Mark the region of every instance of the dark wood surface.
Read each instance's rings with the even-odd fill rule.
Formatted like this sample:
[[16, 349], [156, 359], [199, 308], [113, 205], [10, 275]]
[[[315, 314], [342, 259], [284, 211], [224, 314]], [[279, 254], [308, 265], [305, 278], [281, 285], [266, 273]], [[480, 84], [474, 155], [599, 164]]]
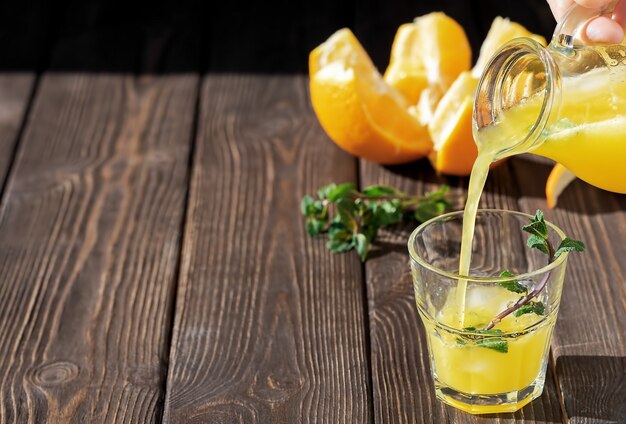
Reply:
[[361, 264], [354, 255], [331, 255], [322, 244], [306, 237], [299, 211], [299, 199], [329, 179], [356, 181], [355, 160], [327, 143], [310, 142], [324, 137], [309, 107], [305, 78], [216, 76], [206, 78], [202, 90], [198, 131], [183, 246], [181, 271], [170, 361], [165, 417], [165, 422], [292, 422], [297, 416], [308, 422], [371, 422], [366, 314]]
[[176, 271], [179, 258], [179, 234], [185, 200], [189, 144], [195, 103], [196, 77], [173, 76], [165, 78], [85, 75], [68, 76], [51, 74], [42, 78], [5, 192], [0, 225], [0, 258], [3, 280], [0, 289], [0, 376], [1, 386], [0, 421], [62, 422], [71, 417], [89, 422], [118, 420], [136, 422], [156, 420], [162, 409]]
[[[428, 191], [444, 182], [452, 186], [457, 208], [464, 202], [466, 179], [437, 177], [426, 161], [390, 168], [355, 159], [337, 149], [325, 136], [309, 107], [306, 77], [206, 75], [200, 88], [194, 75], [137, 76], [48, 74], [41, 78], [27, 118], [28, 89], [23, 87], [11, 104], [16, 110], [4, 139], [11, 145], [22, 122], [26, 122], [9, 173], [0, 219], [0, 338], [0, 422], [292, 422], [605, 423], [624, 422], [624, 279], [625, 199], [576, 181], [548, 217], [572, 234], [582, 234], [591, 251], [571, 261], [544, 396], [515, 414], [471, 417], [434, 400], [422, 327], [415, 309], [405, 246], [410, 227], [401, 227], [385, 233], [364, 268], [353, 254], [332, 255], [321, 241], [306, 237], [298, 210], [299, 197], [332, 180], [390, 184], [414, 192]], [[482, 205], [528, 211], [545, 207], [542, 189], [549, 165], [518, 157], [492, 171]], [[21, 78], [26, 88], [33, 78]]]
[[[384, 232], [369, 261], [363, 266], [354, 254], [330, 255], [321, 239], [307, 237], [299, 211], [299, 198], [329, 182], [382, 183], [421, 193], [445, 183], [451, 186], [456, 209], [463, 206], [467, 179], [438, 177], [426, 160], [398, 167], [384, 167], [348, 156], [328, 140], [310, 108], [306, 75], [289, 75], [284, 72], [306, 72], [307, 52], [341, 26], [350, 26], [383, 70], [397, 25], [429, 10], [442, 9], [464, 25], [475, 51], [495, 15], [508, 16], [549, 37], [553, 24], [544, 0], [521, 2], [488, 0], [428, 2], [334, 1], [300, 5], [278, 0], [252, 4], [233, 2], [167, 2], [131, 10], [120, 0], [105, 2], [68, 0], [57, 5], [4, 2], [0, 10], [0, 152], [0, 423], [58, 422], [279, 423], [626, 423], [626, 198], [576, 182], [562, 195], [557, 209], [547, 212], [547, 218], [587, 242], [590, 251], [570, 261], [544, 395], [515, 414], [472, 416], [443, 405], [434, 398], [423, 330], [414, 303], [405, 243], [412, 228], [406, 225]], [[492, 171], [481, 205], [529, 212], [546, 207], [543, 190], [550, 166], [541, 161], [515, 158]]]

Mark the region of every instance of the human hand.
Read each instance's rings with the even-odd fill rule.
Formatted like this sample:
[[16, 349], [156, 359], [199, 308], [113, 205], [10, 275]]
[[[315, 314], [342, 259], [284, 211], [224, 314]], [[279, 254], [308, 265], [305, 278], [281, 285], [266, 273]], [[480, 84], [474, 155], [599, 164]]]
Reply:
[[[591, 20], [587, 25], [584, 31], [584, 35], [590, 42], [621, 43], [624, 38], [624, 26], [626, 19], [626, 0], [618, 0], [612, 18], [606, 17], [598, 17]], [[601, 7], [610, 3], [613, 0], [547, 0], [547, 1], [558, 23], [563, 15], [574, 2], [584, 7], [591, 8]]]

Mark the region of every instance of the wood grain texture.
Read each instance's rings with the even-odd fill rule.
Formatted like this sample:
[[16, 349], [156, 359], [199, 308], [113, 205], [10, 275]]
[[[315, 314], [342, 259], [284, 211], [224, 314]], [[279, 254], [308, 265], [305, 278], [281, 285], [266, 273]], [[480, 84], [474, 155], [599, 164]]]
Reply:
[[0, 73], [0, 187], [4, 186], [5, 179], [12, 160], [15, 146], [21, 128], [25, 119], [25, 115], [36, 78], [34, 73], [23, 72], [21, 73]]
[[[444, 405], [435, 398], [428, 357], [425, 335], [415, 304], [406, 243], [413, 226], [383, 233], [379, 243], [380, 248], [366, 264], [366, 275], [371, 337], [371, 355], [375, 418], [378, 423], [489, 423], [538, 422], [561, 423], [561, 417], [558, 394], [552, 373], [548, 372], [544, 395], [515, 414], [499, 414], [492, 416], [473, 416]], [[366, 186], [372, 184], [387, 184], [411, 193], [425, 193], [445, 182], [452, 187], [452, 199], [458, 210], [464, 203], [466, 179], [437, 177], [426, 160], [400, 167], [386, 168], [361, 160], [361, 185]], [[519, 192], [511, 182], [509, 164], [504, 164], [494, 170], [489, 178], [480, 207], [517, 209], [516, 198]]]
[[130, 75], [47, 74], [43, 76], [10, 179], [0, 216], [0, 416], [0, 422], [149, 422], [158, 419], [162, 403], [169, 332], [186, 190], [188, 158], [198, 80], [197, 76], [137, 77]]
[[[581, 181], [574, 181], [560, 197], [557, 208], [546, 212], [546, 218], [564, 230], [569, 236], [583, 240], [587, 246], [586, 253], [571, 255], [568, 260], [566, 277], [553, 344], [553, 353], [556, 363], [556, 369], [568, 416], [571, 423], [603, 423], [626, 422], [625, 402], [626, 398], [626, 321], [626, 260], [626, 197], [597, 189]], [[534, 211], [537, 207], [546, 210], [543, 190], [551, 165], [536, 161], [516, 161], [514, 168], [516, 178], [525, 188], [519, 202], [523, 211]]]
[[327, 141], [310, 108], [304, 77], [264, 77], [225, 75], [208, 75], [203, 83], [200, 122], [191, 187], [167, 388], [165, 423], [219, 422], [223, 423], [372, 422], [361, 265], [355, 255], [334, 255], [327, 251], [322, 240], [311, 239], [305, 232], [298, 205], [302, 196], [332, 181], [355, 181], [356, 162]]

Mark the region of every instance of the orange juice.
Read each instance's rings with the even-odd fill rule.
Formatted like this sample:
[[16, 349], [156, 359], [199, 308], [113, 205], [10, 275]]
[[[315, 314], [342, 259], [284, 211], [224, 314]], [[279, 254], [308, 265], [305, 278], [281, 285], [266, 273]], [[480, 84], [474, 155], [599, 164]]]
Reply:
[[527, 99], [503, 112], [497, 120], [490, 125], [477, 131], [475, 136], [477, 144], [482, 151], [489, 150], [500, 157], [527, 152], [550, 158], [562, 164], [580, 178], [595, 186], [619, 193], [626, 193], [626, 174], [625, 170], [626, 152], [626, 68], [618, 72], [614, 70], [611, 76], [605, 69], [599, 69], [563, 81], [559, 111], [555, 119], [543, 131], [541, 142], [530, 145], [517, 146], [515, 150], [503, 154], [499, 153], [509, 148], [512, 140], [519, 140], [520, 136], [529, 132], [528, 123], [533, 121], [539, 115], [542, 104], [540, 96]]
[[[547, 362], [547, 355], [556, 314], [543, 317], [533, 314], [528, 314], [517, 317], [509, 314], [497, 327], [504, 335], [496, 335], [486, 338], [464, 339], [459, 332], [453, 330], [457, 322], [456, 309], [456, 300], [454, 295], [438, 315], [436, 323], [422, 315], [427, 332], [434, 368], [439, 385], [448, 387], [469, 395], [496, 395], [509, 392], [522, 393], [519, 400], [503, 405], [484, 406], [459, 402], [444, 393], [438, 393], [448, 403], [467, 412], [480, 413], [510, 412], [518, 409], [533, 399], [532, 392], [538, 388], [532, 385], [539, 374], [543, 375]], [[511, 292], [499, 287], [471, 287], [467, 292], [465, 308], [465, 322], [468, 327], [480, 328], [485, 326], [493, 317], [517, 299]], [[487, 340], [501, 341], [506, 343], [506, 352], [499, 351], [481, 346], [481, 342]], [[529, 390], [525, 397], [523, 394], [525, 389]], [[526, 329], [517, 334], [518, 329]]]

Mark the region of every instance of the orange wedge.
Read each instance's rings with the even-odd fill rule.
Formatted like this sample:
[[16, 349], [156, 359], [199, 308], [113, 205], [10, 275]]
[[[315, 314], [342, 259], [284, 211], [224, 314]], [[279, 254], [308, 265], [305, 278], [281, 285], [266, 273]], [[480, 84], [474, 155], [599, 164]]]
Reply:
[[365, 51], [349, 29], [340, 29], [325, 42], [312, 51], [309, 57], [310, 92], [313, 108], [321, 125], [331, 139], [340, 147], [350, 153], [378, 163], [391, 164], [409, 162], [425, 156], [431, 148], [432, 144], [426, 128], [413, 116], [408, 112], [409, 104], [400, 92], [386, 83], [376, 69]]
[[466, 71], [459, 76], [439, 103], [432, 120], [428, 128], [434, 143], [433, 149], [429, 154], [429, 159], [436, 170], [447, 174], [464, 176], [469, 174], [477, 155], [477, 148], [472, 135], [472, 119], [473, 97], [478, 81], [472, 77], [470, 72]]
[[397, 31], [392, 45], [390, 62], [384, 74], [384, 80], [389, 84], [399, 90], [405, 97], [409, 103], [414, 104], [418, 102], [421, 93], [428, 85], [428, 80], [423, 60], [421, 56], [421, 45], [419, 29], [415, 24], [410, 23], [401, 25]]
[[564, 166], [557, 163], [552, 170], [547, 180], [545, 190], [548, 207], [552, 209], [556, 206], [558, 198], [560, 195], [570, 183], [576, 179], [576, 176]]
[[470, 69], [471, 63], [471, 48], [463, 28], [453, 19], [441, 12], [434, 12], [415, 19], [413, 23], [400, 26], [393, 41], [390, 63], [384, 75], [384, 80], [399, 90], [412, 105], [421, 104], [417, 109], [420, 119], [424, 124], [428, 122], [434, 113], [434, 109], [445, 92], [460, 73]]
[[[430, 135], [433, 141], [433, 149], [428, 156], [435, 170], [440, 173], [462, 176], [469, 175], [477, 155], [477, 149], [473, 139], [472, 128], [472, 110], [474, 94], [477, 86], [478, 80], [487, 62], [500, 46], [514, 38], [525, 36], [534, 38], [545, 45], [545, 38], [532, 34], [520, 25], [503, 18], [496, 17], [481, 48], [479, 57], [475, 66], [471, 72], [462, 72], [457, 79], [439, 101], [432, 117], [428, 125]], [[523, 95], [525, 87], [524, 81], [520, 79], [519, 92]], [[424, 111], [420, 110], [419, 116], [423, 116]]]

